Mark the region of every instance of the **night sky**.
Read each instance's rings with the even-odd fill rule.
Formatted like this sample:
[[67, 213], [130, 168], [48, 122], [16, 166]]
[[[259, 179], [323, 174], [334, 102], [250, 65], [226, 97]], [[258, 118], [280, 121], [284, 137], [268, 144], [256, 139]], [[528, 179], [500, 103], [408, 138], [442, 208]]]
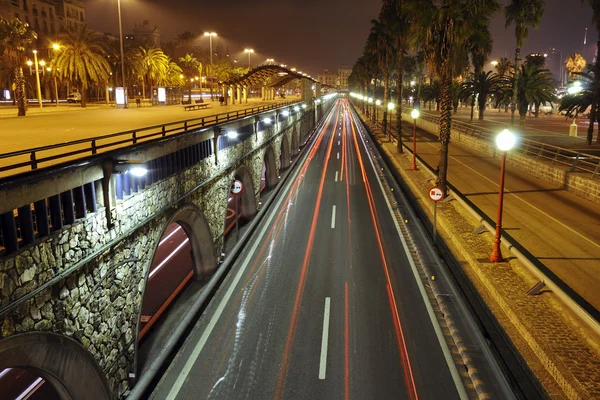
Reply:
[[[238, 58], [241, 63], [247, 63], [247, 56], [243, 52], [244, 47], [252, 47], [256, 52], [252, 57], [252, 65], [261, 63], [268, 58], [274, 58], [277, 63], [284, 63], [315, 76], [324, 69], [336, 70], [342, 63], [351, 66], [362, 52], [370, 26], [370, 20], [377, 17], [382, 3], [377, 0], [156, 0], [121, 0], [124, 29], [124, 33], [131, 32], [134, 23], [146, 20], [159, 26], [161, 33], [161, 41], [166, 42], [185, 30], [201, 34], [205, 31], [216, 31], [219, 35], [212, 45], [222, 44], [228, 48], [231, 56]], [[545, 52], [552, 47], [562, 49], [564, 58], [574, 51], [581, 52], [583, 48], [584, 29], [588, 26], [588, 43], [585, 58], [591, 63], [597, 38], [596, 30], [591, 21], [591, 8], [579, 0], [546, 0], [546, 12], [539, 28], [530, 30], [529, 39], [525, 42], [524, 53]], [[118, 33], [116, 0], [85, 0], [86, 13], [90, 27], [103, 32]], [[494, 49], [490, 59], [498, 59], [506, 54], [512, 59], [515, 45], [514, 28], [505, 31], [503, 13], [493, 20]], [[208, 38], [200, 37], [199, 45], [208, 47]], [[510, 0], [500, 0], [504, 4], [508, 4]]]

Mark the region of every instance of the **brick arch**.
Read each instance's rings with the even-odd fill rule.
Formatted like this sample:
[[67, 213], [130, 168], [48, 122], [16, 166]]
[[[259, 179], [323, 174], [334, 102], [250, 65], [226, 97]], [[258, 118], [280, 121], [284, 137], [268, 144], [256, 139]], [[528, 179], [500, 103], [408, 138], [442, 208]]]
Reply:
[[266, 166], [266, 188], [268, 189], [272, 188], [278, 184], [279, 178], [278, 171], [276, 165], [276, 160], [275, 153], [272, 147], [268, 146], [264, 153], [263, 161]]
[[67, 400], [89, 399], [94, 400], [104, 400], [113, 398], [104, 374], [92, 355], [80, 344], [74, 340], [65, 336], [53, 333], [43, 332], [31, 332], [14, 335], [0, 341], [0, 372], [6, 368], [19, 368], [29, 370], [36, 373], [53, 386], [61, 398]]
[[290, 166], [291, 160], [290, 150], [287, 135], [283, 134], [285, 135], [282, 135], [282, 139], [280, 145], [280, 161], [279, 170], [281, 171], [286, 169]]
[[[241, 196], [241, 217], [247, 220], [251, 219], [256, 215], [257, 209], [257, 190], [254, 188], [252, 171], [246, 166], [242, 165], [236, 170], [231, 179], [231, 184], [236, 178], [241, 180], [244, 186]], [[260, 183], [260, 175], [261, 167], [258, 168], [257, 174], [259, 185]], [[228, 186], [227, 190], [229, 190]]]

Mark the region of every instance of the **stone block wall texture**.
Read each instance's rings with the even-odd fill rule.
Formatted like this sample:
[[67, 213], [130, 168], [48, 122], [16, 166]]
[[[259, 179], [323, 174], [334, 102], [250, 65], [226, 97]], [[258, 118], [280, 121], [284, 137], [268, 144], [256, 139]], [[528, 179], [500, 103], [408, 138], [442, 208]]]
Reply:
[[[522, 154], [512, 152], [507, 155], [507, 164], [515, 167], [531, 175], [572, 192], [579, 196], [595, 203], [600, 204], [600, 178], [596, 179], [592, 179], [580, 173], [570, 173], [567, 167], [559, 165], [553, 165], [549, 162], [541, 161], [532, 156], [526, 156]], [[490, 143], [484, 140], [453, 130], [451, 133], [451, 140], [482, 152], [488, 155], [494, 155], [496, 152], [495, 147]], [[417, 126], [427, 131], [439, 135], [439, 130], [438, 125], [429, 121], [419, 120]], [[407, 114], [403, 114], [403, 118], [407, 121], [413, 121]]]
[[[117, 203], [111, 210], [114, 226], [108, 230], [104, 208], [9, 256], [0, 259], [0, 307], [5, 307], [28, 295], [32, 296], [0, 317], [0, 339], [20, 333], [36, 331], [57, 333], [73, 338], [90, 352], [106, 375], [111, 391], [120, 397], [131, 385], [127, 374], [134, 372], [135, 354], [140, 308], [148, 270], [151, 264], [154, 251], [175, 209], [168, 207], [178, 201], [178, 205], [193, 204], [203, 213], [214, 240], [214, 247], [219, 254], [224, 242], [223, 234], [226, 211], [226, 202], [232, 181], [238, 168], [243, 165], [249, 169], [252, 179], [254, 192], [258, 198], [263, 160], [267, 149], [272, 148], [278, 168], [282, 134], [286, 136], [291, 146], [293, 132], [311, 128], [314, 121], [314, 113], [308, 112], [302, 116], [269, 128], [236, 145], [218, 152], [217, 160], [212, 156], [191, 167]], [[111, 247], [101, 251], [112, 239], [121, 238]], [[91, 256], [90, 261], [81, 261]]]

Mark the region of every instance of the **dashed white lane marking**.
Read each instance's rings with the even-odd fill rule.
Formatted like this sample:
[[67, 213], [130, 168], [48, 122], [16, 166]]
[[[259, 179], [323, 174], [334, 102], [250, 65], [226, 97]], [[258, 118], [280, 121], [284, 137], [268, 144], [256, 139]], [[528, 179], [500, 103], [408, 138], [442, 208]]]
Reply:
[[337, 158], [339, 161], [339, 151], [337, 154]]
[[335, 182], [339, 181], [338, 180], [338, 176], [339, 172], [337, 171], [336, 170], [335, 177]]
[[334, 204], [332, 208], [332, 213], [331, 228], [334, 229], [335, 227], [336, 208], [336, 207]]
[[330, 297], [326, 297], [325, 302], [323, 322], [323, 327], [322, 338], [320, 359], [319, 372], [319, 379], [324, 380], [326, 377], [327, 351], [328, 347], [329, 323], [330, 319]]

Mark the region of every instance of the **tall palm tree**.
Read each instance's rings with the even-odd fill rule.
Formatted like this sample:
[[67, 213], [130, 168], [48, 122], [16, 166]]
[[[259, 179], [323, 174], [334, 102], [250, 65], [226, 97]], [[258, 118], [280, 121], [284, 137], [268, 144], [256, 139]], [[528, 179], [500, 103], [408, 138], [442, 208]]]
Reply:
[[25, 116], [27, 108], [25, 92], [25, 80], [23, 74], [22, 66], [25, 60], [25, 49], [37, 38], [37, 34], [30, 28], [28, 24], [21, 21], [17, 18], [10, 20], [10, 21], [0, 17], [0, 43], [4, 49], [2, 55], [4, 62], [12, 69], [13, 73], [15, 88], [14, 93], [18, 109], [18, 116]]
[[514, 23], [515, 27], [515, 36], [517, 44], [515, 51], [513, 90], [511, 113], [511, 125], [514, 125], [514, 115], [518, 101], [518, 76], [520, 72], [521, 54], [521, 50], [523, 46], [524, 40], [528, 38], [528, 26], [536, 28], [544, 14], [544, 0], [511, 0], [511, 3], [505, 7], [505, 27], [507, 28]]
[[447, 168], [452, 116], [452, 80], [464, 67], [468, 60], [466, 46], [474, 31], [488, 25], [490, 19], [497, 10], [499, 6], [495, 0], [421, 0], [405, 4], [413, 17], [414, 36], [413, 40], [423, 48], [430, 73], [438, 77], [440, 82], [440, 101], [439, 138], [441, 145], [437, 182], [443, 191], [447, 194]]
[[155, 85], [160, 81], [165, 79], [168, 71], [169, 59], [160, 48], [153, 47], [149, 48], [140, 47], [134, 52], [134, 58], [139, 67], [136, 71], [137, 78], [142, 82], [142, 98], [146, 98], [145, 88], [147, 84], [151, 86]]
[[372, 20], [372, 33], [375, 37], [375, 41], [377, 52], [377, 59], [378, 67], [382, 74], [384, 91], [382, 128], [384, 133], [388, 132], [388, 137], [391, 141], [391, 130], [387, 131], [387, 107], [389, 96], [390, 68], [393, 63], [396, 54], [395, 43], [390, 25], [395, 16], [395, 9], [393, 15], [389, 9], [387, 9], [388, 5], [384, 3], [379, 20]]
[[94, 83], [98, 84], [102, 82], [107, 82], [110, 75], [110, 65], [106, 58], [106, 52], [103, 36], [92, 30], [84, 26], [82, 29], [66, 32], [61, 35], [62, 46], [56, 57], [55, 64], [60, 77], [66, 79], [71, 82], [81, 90], [81, 107], [86, 108], [87, 93], [87, 89]]
[[530, 106], [535, 106], [537, 116], [540, 104], [551, 103], [557, 101], [555, 93], [556, 89], [553, 76], [549, 70], [537, 68], [534, 64], [522, 64], [517, 83], [519, 89], [518, 98], [518, 103], [520, 120], [519, 124], [520, 128], [524, 128], [526, 116], [528, 110]]
[[196, 74], [201, 73], [202, 69], [202, 65], [200, 61], [190, 53], [186, 53], [185, 56], [180, 58], [179, 61], [182, 67], [182, 70], [185, 77], [186, 83], [188, 85], [189, 93], [189, 98], [191, 102], [192, 87], [193, 85], [192, 80]]
[[569, 77], [572, 77], [574, 73], [578, 73], [583, 71], [586, 66], [586, 62], [584, 58], [581, 54], [577, 53], [573, 53], [569, 55], [565, 61], [565, 68], [569, 73]]

